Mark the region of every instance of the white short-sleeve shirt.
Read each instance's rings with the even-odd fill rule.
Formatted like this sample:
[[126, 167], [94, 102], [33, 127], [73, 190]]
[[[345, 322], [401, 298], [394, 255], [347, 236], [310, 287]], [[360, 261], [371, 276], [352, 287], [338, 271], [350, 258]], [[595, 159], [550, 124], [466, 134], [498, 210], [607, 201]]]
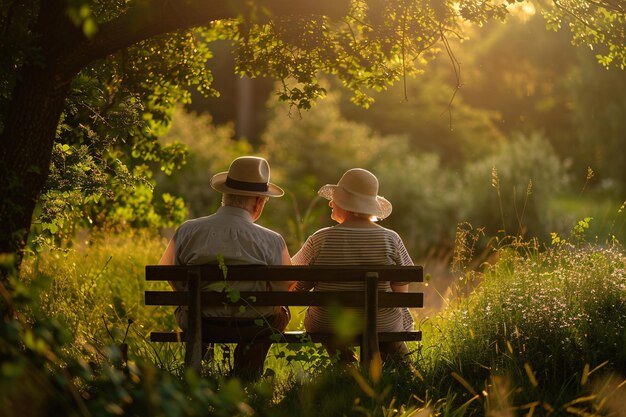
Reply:
[[[243, 209], [228, 206], [224, 206], [219, 208], [215, 214], [187, 221], [180, 226], [174, 235], [175, 249], [175, 265], [193, 265], [218, 264], [220, 256], [226, 265], [254, 264], [259, 265], [282, 265], [282, 254], [286, 245], [281, 235], [254, 222], [249, 212]], [[248, 307], [245, 312], [240, 312], [236, 309], [217, 308], [203, 309], [203, 317], [222, 317], [226, 316], [249, 317], [272, 314], [276, 311], [273, 307]], [[258, 291], [271, 290], [271, 286], [267, 281], [246, 282], [228, 281], [229, 285], [241, 291]]]

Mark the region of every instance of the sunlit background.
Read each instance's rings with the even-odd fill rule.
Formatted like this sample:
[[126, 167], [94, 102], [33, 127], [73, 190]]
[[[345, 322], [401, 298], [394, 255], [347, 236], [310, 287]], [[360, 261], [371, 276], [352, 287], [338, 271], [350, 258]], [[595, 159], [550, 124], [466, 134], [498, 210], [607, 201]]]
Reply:
[[626, 238], [626, 217], [622, 204], [626, 198], [626, 72], [599, 66], [593, 50], [572, 46], [568, 31], [546, 31], [544, 20], [523, 3], [506, 23], [493, 22], [470, 30], [466, 40], [452, 44], [453, 58], [443, 51], [420, 75], [400, 80], [386, 92], [372, 92], [375, 101], [368, 110], [350, 103], [351, 93], [341, 88], [331, 77], [326, 80], [328, 96], [306, 112], [277, 101], [273, 80], [233, 76], [234, 59], [228, 42], [211, 44], [215, 57], [210, 63], [220, 97], [208, 100], [194, 95], [193, 104], [176, 111], [172, 129], [160, 139], [165, 143], [180, 141], [189, 147], [188, 164], [180, 171], [158, 179], [157, 191], [183, 196], [189, 218], [213, 213], [221, 197], [207, 186], [211, 174], [226, 169], [233, 157], [245, 154], [263, 155], [271, 162], [272, 180], [286, 189], [286, 197], [271, 200], [259, 222], [282, 233], [293, 254], [312, 231], [331, 223], [326, 201], [317, 199], [316, 190], [323, 184], [336, 182], [346, 169], [359, 166], [373, 171], [380, 179], [380, 192], [394, 204], [393, 215], [380, 224], [400, 232], [415, 261], [424, 264], [438, 279], [433, 281], [445, 290], [457, 227], [481, 229], [486, 237], [476, 246], [483, 251], [493, 236], [521, 236], [550, 244], [553, 232], [566, 237], [578, 221], [590, 216], [588, 238], [600, 242]]

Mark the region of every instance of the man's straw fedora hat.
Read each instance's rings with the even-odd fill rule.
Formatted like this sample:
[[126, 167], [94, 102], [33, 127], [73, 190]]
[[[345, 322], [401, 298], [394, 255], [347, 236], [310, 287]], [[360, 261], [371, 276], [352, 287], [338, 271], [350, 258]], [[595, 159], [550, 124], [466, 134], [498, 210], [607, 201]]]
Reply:
[[270, 178], [270, 168], [268, 162], [263, 158], [251, 156], [243, 156], [235, 159], [231, 164], [227, 172], [221, 172], [213, 176], [210, 182], [212, 188], [222, 193], [249, 196], [256, 196], [279, 197], [284, 195], [284, 191], [279, 187], [269, 182]]
[[383, 197], [378, 195], [379, 182], [375, 175], [365, 169], [357, 168], [346, 171], [337, 184], [329, 184], [322, 186], [318, 192], [319, 195], [329, 200], [332, 200], [345, 210], [355, 213], [365, 214], [377, 217], [379, 219], [383, 219], [389, 216], [392, 211], [392, 206], [390, 202]]

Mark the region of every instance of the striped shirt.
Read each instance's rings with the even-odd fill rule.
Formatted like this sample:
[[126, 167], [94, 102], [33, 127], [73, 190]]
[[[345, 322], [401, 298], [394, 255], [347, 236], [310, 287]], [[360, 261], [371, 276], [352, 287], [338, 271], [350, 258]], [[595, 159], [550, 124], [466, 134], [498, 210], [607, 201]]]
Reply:
[[[338, 225], [318, 230], [308, 238], [301, 249], [293, 257], [291, 262], [295, 265], [328, 265], [337, 266], [360, 265], [414, 265], [400, 237], [395, 231], [381, 227], [365, 228], [351, 228]], [[378, 331], [394, 331], [413, 330], [413, 320], [407, 308], [380, 308], [378, 312], [378, 320], [377, 325]], [[316, 332], [323, 332], [332, 331], [334, 318], [332, 312], [328, 308], [312, 306], [307, 309], [304, 323], [307, 331]], [[298, 291], [307, 291], [312, 289], [316, 291], [364, 291], [363, 282], [298, 282], [294, 289]], [[379, 291], [392, 291], [389, 281], [383, 281], [378, 283]], [[394, 283], [394, 285], [404, 285], [404, 283]], [[362, 316], [363, 311], [357, 311]]]

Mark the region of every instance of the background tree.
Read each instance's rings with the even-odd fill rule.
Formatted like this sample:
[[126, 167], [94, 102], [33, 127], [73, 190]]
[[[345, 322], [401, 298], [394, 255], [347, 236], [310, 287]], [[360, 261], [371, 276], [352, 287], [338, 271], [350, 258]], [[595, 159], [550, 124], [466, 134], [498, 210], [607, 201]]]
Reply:
[[[272, 227], [283, 232], [290, 249], [297, 250], [308, 236], [321, 226], [332, 225], [327, 201], [317, 196], [317, 190], [324, 184], [337, 182], [343, 172], [351, 168], [360, 167], [372, 170], [380, 180], [380, 193], [392, 202], [395, 213], [381, 224], [399, 231], [412, 254], [423, 257], [425, 250], [437, 245], [449, 244], [459, 217], [458, 208], [461, 204], [460, 184], [453, 172], [444, 168], [435, 152], [416, 152], [410, 137], [403, 135], [384, 135], [372, 129], [366, 124], [347, 119], [340, 112], [341, 94], [333, 91], [325, 100], [308, 111], [286, 118], [288, 104], [272, 103], [273, 115], [262, 138], [264, 143], [260, 151], [274, 163], [273, 176], [286, 191], [287, 197], [272, 203], [272, 210], [264, 214], [264, 222], [271, 222]], [[435, 103], [429, 108], [437, 108]]]
[[210, 188], [210, 179], [215, 173], [228, 170], [229, 163], [236, 157], [250, 154], [254, 152], [249, 142], [235, 139], [235, 131], [232, 123], [216, 125], [210, 115], [187, 112], [180, 107], [174, 110], [172, 128], [159, 140], [163, 143], [168, 144], [180, 143], [187, 147], [189, 152], [185, 165], [173, 176], [169, 176], [162, 172], [157, 175], [157, 185], [154, 191], [160, 194], [168, 194], [182, 197], [186, 204], [186, 216], [190, 218], [198, 217], [207, 215], [219, 207], [221, 202], [221, 195]]
[[[567, 86], [572, 98], [573, 123], [576, 141], [580, 154], [587, 156], [586, 160], [597, 174], [593, 180], [600, 182], [601, 188], [617, 193], [626, 194], [626, 127], [626, 120], [622, 115], [626, 114], [626, 71], [608, 70], [594, 65], [588, 60], [581, 59], [580, 64], [572, 71], [568, 81]], [[586, 172], [587, 166], [576, 166], [578, 172]]]

